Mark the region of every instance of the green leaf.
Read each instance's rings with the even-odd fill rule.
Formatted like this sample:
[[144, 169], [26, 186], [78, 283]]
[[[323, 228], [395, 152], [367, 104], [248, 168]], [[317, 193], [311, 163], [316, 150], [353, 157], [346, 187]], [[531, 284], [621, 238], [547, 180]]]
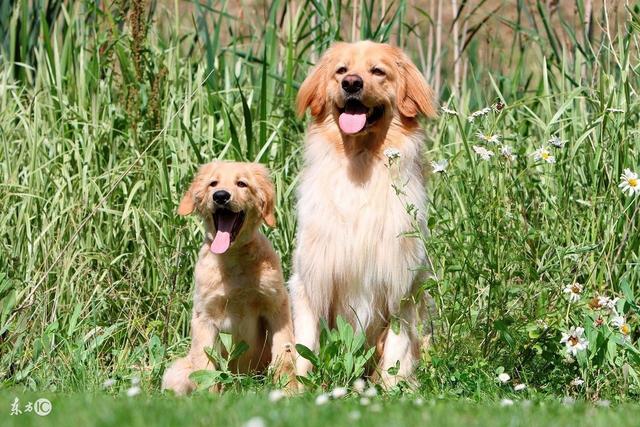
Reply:
[[249, 349], [249, 345], [244, 341], [240, 342], [234, 346], [233, 350], [229, 355], [229, 360], [235, 360], [237, 359]]
[[307, 347], [301, 344], [296, 344], [296, 349], [299, 355], [307, 360], [312, 363], [313, 366], [317, 368], [319, 365], [319, 361], [317, 356]]
[[230, 354], [232, 352], [232, 348], [233, 342], [232, 335], [228, 333], [221, 333], [223, 332], [219, 333], [219, 338], [223, 345], [226, 352]]

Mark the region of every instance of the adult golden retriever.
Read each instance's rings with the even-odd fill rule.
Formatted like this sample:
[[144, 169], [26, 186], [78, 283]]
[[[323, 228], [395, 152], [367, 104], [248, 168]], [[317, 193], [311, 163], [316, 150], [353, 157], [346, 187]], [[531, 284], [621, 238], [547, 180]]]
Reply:
[[275, 377], [285, 376], [290, 387], [295, 384], [293, 343], [294, 339], [288, 297], [284, 284], [280, 260], [269, 241], [258, 229], [264, 221], [269, 227], [275, 227], [274, 204], [274, 189], [265, 167], [257, 163], [215, 162], [203, 165], [179, 204], [178, 215], [187, 215], [197, 212], [204, 221], [206, 233], [195, 268], [195, 288], [191, 329], [192, 341], [189, 355], [172, 363], [163, 376], [162, 389], [170, 389], [179, 395], [194, 391], [195, 385], [188, 376], [194, 371], [215, 368], [205, 353], [205, 348], [215, 346], [219, 331], [231, 334], [236, 344], [243, 341], [249, 345], [248, 350], [230, 366], [236, 372], [262, 371], [270, 364], [276, 368]]
[[[354, 43], [336, 43], [325, 53], [300, 88], [297, 99], [297, 111], [302, 115], [309, 108], [313, 119], [306, 136], [304, 157], [305, 163], [298, 190], [298, 235], [290, 284], [296, 341], [314, 350], [318, 348], [319, 320], [324, 317], [332, 326], [339, 315], [366, 334], [369, 344], [378, 346], [379, 360], [373, 377], [386, 387], [394, 386], [402, 379], [412, 382], [414, 369], [427, 331], [423, 330], [426, 296], [419, 291], [428, 270], [428, 259], [422, 240], [405, 235], [418, 230], [426, 234], [425, 217], [426, 194], [424, 186], [421, 149], [424, 141], [417, 119], [419, 115], [435, 116], [433, 93], [417, 68], [401, 50], [391, 45], [363, 41]], [[305, 375], [312, 366], [299, 356], [296, 368], [298, 375]]]

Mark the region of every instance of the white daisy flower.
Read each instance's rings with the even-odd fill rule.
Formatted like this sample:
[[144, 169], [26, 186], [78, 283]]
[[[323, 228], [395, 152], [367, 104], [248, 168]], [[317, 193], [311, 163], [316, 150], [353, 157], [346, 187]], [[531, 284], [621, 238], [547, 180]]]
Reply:
[[133, 386], [126, 391], [127, 396], [132, 397], [133, 397], [141, 393], [141, 390], [139, 386]]
[[116, 380], [114, 379], [108, 379], [104, 381], [102, 385], [103, 388], [106, 389], [110, 388], [116, 384]]
[[620, 328], [626, 323], [624, 317], [619, 315], [612, 317], [610, 321], [611, 325], [616, 328]]
[[494, 152], [488, 150], [483, 147], [474, 145], [473, 150], [484, 160], [490, 160], [493, 155], [494, 157]]
[[541, 147], [533, 152], [531, 155], [534, 159], [536, 161], [544, 161], [547, 163], [552, 164], [556, 162], [555, 156], [553, 156], [549, 150], [545, 147]]
[[584, 380], [582, 378], [578, 377], [575, 377], [570, 383], [570, 385], [574, 387], [578, 387], [584, 384]]
[[622, 335], [624, 340], [626, 341], [630, 341], [630, 337], [631, 329], [629, 325], [625, 321], [623, 324], [619, 326], [619, 330]]
[[441, 106], [441, 111], [446, 114], [449, 115], [457, 116], [459, 114], [454, 110], [450, 109], [445, 106]]
[[628, 168], [623, 170], [624, 171], [620, 178], [621, 182], [617, 187], [621, 188], [623, 193], [627, 192], [629, 196], [640, 195], [640, 180], [637, 173], [633, 172]]
[[441, 173], [446, 172], [446, 171], [448, 164], [448, 160], [444, 159], [443, 160], [437, 161], [438, 162], [434, 161], [431, 162], [432, 170], [435, 173]]
[[525, 389], [527, 387], [526, 384], [520, 383], [521, 384], [517, 384], [514, 388], [515, 391], [521, 391]]
[[514, 404], [513, 400], [506, 398], [505, 398], [500, 401], [500, 405], [504, 407], [505, 406], [512, 406]]
[[486, 115], [490, 113], [493, 110], [489, 107], [486, 107], [482, 109], [474, 112], [466, 119], [470, 122], [474, 122], [475, 119]]
[[374, 387], [369, 387], [363, 394], [364, 396], [369, 397], [373, 397], [377, 396], [378, 393], [376, 388]]
[[584, 328], [580, 327], [572, 327], [569, 331], [563, 334], [560, 343], [564, 343], [566, 346], [567, 354], [573, 355], [573, 356], [577, 355], [578, 351], [584, 350], [588, 347], [588, 342], [583, 336], [584, 332]]
[[502, 372], [504, 373], [500, 373], [497, 378], [500, 382], [504, 384], [508, 382], [511, 378], [509, 374]]
[[358, 393], [360, 394], [360, 393], [364, 392], [364, 391], [366, 387], [366, 382], [364, 379], [360, 378], [359, 378], [355, 380], [352, 385], [354, 390]]
[[344, 397], [348, 392], [346, 388], [344, 387], [337, 387], [332, 390], [331, 394], [334, 399], [338, 399]]
[[598, 296], [595, 301], [592, 307], [598, 309], [604, 309], [614, 313], [616, 312], [616, 305], [619, 300], [619, 297], [612, 298], [605, 296]]
[[500, 151], [502, 156], [506, 158], [506, 159], [510, 161], [514, 161], [517, 157], [517, 155], [513, 154], [513, 152], [512, 147], [511, 147], [507, 145], [503, 145]]
[[476, 136], [481, 140], [487, 143], [500, 144], [500, 136], [496, 134], [488, 135], [486, 135], [480, 131], [478, 131], [477, 133], [476, 131]]
[[250, 419], [242, 426], [245, 427], [266, 427], [266, 423], [263, 418], [259, 417], [254, 417]]
[[567, 396], [565, 396], [562, 400], [562, 404], [565, 406], [571, 406], [575, 404], [575, 399], [571, 397]]
[[370, 407], [370, 411], [375, 412], [381, 412], [382, 408], [382, 406], [380, 404], [376, 403]]
[[582, 294], [583, 287], [582, 285], [576, 282], [574, 283], [566, 286], [563, 291], [564, 293], [568, 294], [569, 300], [572, 304], [580, 300], [581, 292]]
[[595, 402], [596, 406], [603, 407], [610, 407], [611, 403], [610, 401], [605, 399], [602, 399]]
[[400, 151], [398, 149], [390, 147], [384, 150], [384, 155], [391, 161], [398, 159], [401, 155]]
[[414, 405], [418, 406], [422, 406], [424, 404], [424, 400], [421, 398], [417, 398], [413, 401]]
[[355, 410], [353, 411], [351, 411], [348, 416], [349, 416], [350, 419], [355, 421], [361, 418], [361, 414], [359, 411]]
[[315, 400], [315, 404], [319, 406], [326, 404], [329, 400], [329, 395], [324, 393], [319, 395], [318, 395]]
[[566, 141], [560, 139], [558, 136], [554, 135], [548, 141], [549, 144], [558, 148], [562, 148], [565, 146], [566, 142]]
[[140, 377], [136, 376], [131, 378], [131, 383], [134, 387], [135, 386], [140, 384]]
[[364, 406], [368, 406], [371, 402], [371, 400], [367, 397], [362, 397], [359, 402], [360, 402], [360, 405]]
[[280, 400], [286, 396], [285, 392], [281, 390], [271, 390], [268, 396], [270, 402], [276, 402]]

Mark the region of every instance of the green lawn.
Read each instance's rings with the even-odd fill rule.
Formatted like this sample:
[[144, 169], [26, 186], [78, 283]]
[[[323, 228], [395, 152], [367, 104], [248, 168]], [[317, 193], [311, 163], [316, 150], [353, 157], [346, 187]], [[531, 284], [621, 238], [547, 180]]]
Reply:
[[[416, 404], [413, 398], [375, 399], [367, 406], [360, 405], [358, 398], [346, 398], [317, 407], [312, 397], [307, 396], [285, 399], [272, 403], [264, 394], [247, 394], [199, 395], [188, 398], [176, 398], [156, 395], [152, 396], [139, 395], [133, 398], [86, 394], [15, 394], [5, 391], [0, 396], [0, 407], [7, 410], [6, 414], [1, 414], [3, 426], [63, 426], [72, 421], [75, 426], [127, 426], [134, 427], [192, 425], [197, 426], [241, 426], [257, 416], [268, 426], [286, 427], [345, 426], [387, 427], [392, 426], [562, 426], [596, 426], [617, 427], [638, 425], [640, 406], [629, 404], [612, 407], [599, 407], [589, 404], [564, 405], [556, 401], [516, 401], [512, 406], [504, 407], [498, 402], [491, 401], [482, 403], [460, 400], [426, 400], [421, 404]], [[23, 402], [45, 396], [52, 400], [52, 412], [46, 416], [39, 416], [32, 413], [9, 417], [9, 406], [17, 395]]]
[[[640, 278], [640, 96], [640, 6], [625, 2], [561, 1], [505, 1], [259, 0], [130, 1], [48, 0], [46, 11], [39, 1], [15, 0], [0, 2], [0, 424], [103, 425], [241, 425], [254, 416], [262, 416], [268, 426], [354, 424], [348, 415], [358, 409], [361, 425], [608, 425], [640, 425]], [[281, 258], [287, 279], [296, 242], [296, 192], [303, 164], [304, 134], [309, 118], [295, 116], [296, 95], [303, 79], [331, 42], [367, 39], [401, 45], [433, 87], [441, 108], [437, 118], [422, 120], [428, 206], [416, 207], [428, 215], [428, 235], [415, 230], [433, 264], [434, 277], [421, 285], [435, 299], [433, 346], [419, 363], [416, 381], [425, 405], [417, 407], [397, 389], [379, 397], [380, 413], [351, 399], [317, 407], [312, 393], [273, 404], [267, 398], [268, 380], [214, 373], [246, 394], [202, 395], [179, 400], [158, 394], [166, 365], [188, 352], [192, 309], [193, 268], [204, 230], [197, 219], [178, 217], [175, 211], [199, 164], [216, 159], [259, 162], [269, 167], [275, 184], [277, 228], [264, 231]], [[352, 333], [325, 340], [309, 383], [316, 390], [350, 386], [366, 363], [366, 348], [354, 349]], [[15, 396], [23, 400], [46, 396], [54, 403], [49, 417], [8, 415]], [[567, 395], [584, 402], [613, 401], [611, 409], [584, 403], [565, 408], [560, 402]], [[128, 399], [123, 384], [139, 376], [144, 393]], [[502, 397], [534, 400], [533, 406], [499, 407]], [[105, 393], [102, 383], [117, 378], [119, 389]]]

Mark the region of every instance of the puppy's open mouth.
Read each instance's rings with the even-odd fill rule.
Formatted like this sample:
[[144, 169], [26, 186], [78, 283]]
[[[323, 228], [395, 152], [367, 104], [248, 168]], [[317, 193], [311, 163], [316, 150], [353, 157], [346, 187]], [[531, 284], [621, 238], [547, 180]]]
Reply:
[[355, 134], [360, 132], [377, 121], [383, 116], [384, 110], [384, 106], [367, 107], [358, 100], [353, 98], [347, 100], [343, 108], [338, 108], [339, 116], [339, 126], [342, 131], [347, 134]]
[[213, 214], [213, 219], [216, 230], [215, 236], [210, 248], [211, 252], [217, 254], [221, 254], [227, 251], [231, 244], [237, 236], [244, 222], [245, 216], [244, 212], [234, 212], [228, 209], [222, 208], [218, 208]]

